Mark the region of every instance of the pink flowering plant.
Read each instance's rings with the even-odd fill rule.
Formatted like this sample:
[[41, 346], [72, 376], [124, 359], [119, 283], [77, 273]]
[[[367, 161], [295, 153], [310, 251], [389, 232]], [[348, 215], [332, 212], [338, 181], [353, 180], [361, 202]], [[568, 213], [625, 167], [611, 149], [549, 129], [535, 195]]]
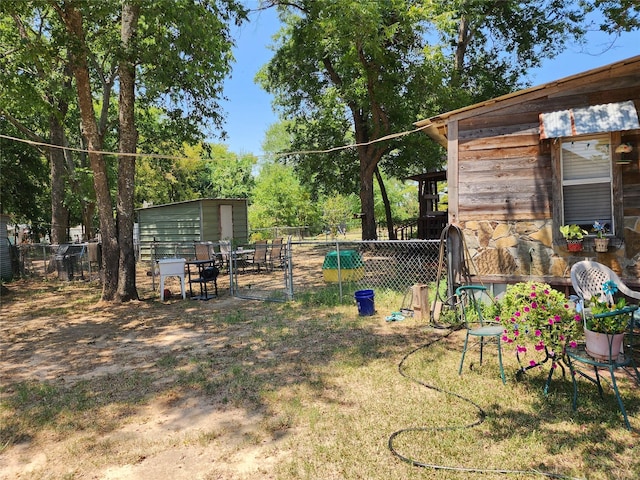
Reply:
[[582, 331], [581, 316], [576, 312], [575, 307], [564, 294], [545, 283], [529, 281], [508, 286], [505, 293], [496, 306], [496, 318], [504, 328], [502, 339], [504, 343], [513, 345], [519, 362], [523, 370], [539, 366], [548, 361], [552, 362], [552, 368], [557, 368], [557, 362], [564, 356], [566, 345], [575, 347], [576, 341]]

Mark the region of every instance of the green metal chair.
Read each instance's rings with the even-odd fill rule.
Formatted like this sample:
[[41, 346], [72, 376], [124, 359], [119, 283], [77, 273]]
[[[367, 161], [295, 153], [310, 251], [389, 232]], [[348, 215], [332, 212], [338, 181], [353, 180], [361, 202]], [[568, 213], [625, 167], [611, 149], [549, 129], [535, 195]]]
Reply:
[[466, 286], [461, 286], [456, 289], [456, 293], [461, 309], [461, 316], [466, 328], [466, 335], [459, 368], [459, 375], [461, 375], [466, 352], [470, 348], [469, 343], [470, 337], [475, 337], [480, 347], [480, 363], [482, 366], [484, 344], [488, 341], [497, 343], [500, 372], [503, 384], [506, 384], [506, 382], [502, 360], [501, 343], [501, 337], [503, 333], [503, 327], [495, 323], [489, 322], [484, 319], [482, 311], [482, 304], [481, 297], [489, 298], [486, 294], [486, 287], [475, 285], [470, 285]]
[[[603, 397], [600, 370], [605, 370], [609, 373], [611, 386], [615, 395], [627, 429], [632, 430], [616, 381], [615, 370], [620, 369], [632, 368], [636, 378], [636, 383], [640, 386], [640, 376], [633, 356], [635, 352], [632, 351], [634, 328], [633, 313], [639, 308], [635, 306], [628, 306], [622, 309], [594, 315], [597, 318], [622, 315], [629, 315], [628, 328], [625, 334], [623, 349], [617, 356], [612, 355], [612, 349], [613, 335], [607, 335], [609, 346], [609, 353], [608, 358], [597, 358], [587, 351], [584, 342], [578, 343], [576, 347], [569, 347], [566, 352], [572, 376], [573, 386], [573, 400], [572, 405], [574, 412], [577, 408], [578, 391], [576, 377], [579, 375], [597, 385], [601, 399]], [[593, 376], [582, 371], [577, 367], [581, 364], [593, 368]]]

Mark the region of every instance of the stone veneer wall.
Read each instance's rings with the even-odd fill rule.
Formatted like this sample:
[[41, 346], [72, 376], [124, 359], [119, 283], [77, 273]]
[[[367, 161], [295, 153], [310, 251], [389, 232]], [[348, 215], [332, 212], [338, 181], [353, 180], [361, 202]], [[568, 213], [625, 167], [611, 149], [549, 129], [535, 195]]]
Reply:
[[478, 275], [530, 276], [547, 277], [568, 277], [572, 265], [580, 260], [591, 259], [607, 265], [619, 274], [622, 278], [637, 279], [640, 275], [640, 217], [625, 217], [624, 242], [612, 242], [607, 253], [596, 253], [588, 239], [584, 251], [577, 253], [569, 253], [564, 244], [553, 246], [552, 220], [526, 221], [473, 221], [461, 222], [460, 226], [464, 234], [467, 248], [473, 264], [470, 270]]

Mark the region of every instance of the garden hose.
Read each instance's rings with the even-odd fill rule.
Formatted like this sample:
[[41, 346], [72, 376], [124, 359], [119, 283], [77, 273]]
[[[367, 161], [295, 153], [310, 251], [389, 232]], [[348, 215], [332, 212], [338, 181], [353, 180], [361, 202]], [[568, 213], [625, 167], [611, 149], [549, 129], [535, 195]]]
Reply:
[[459, 240], [459, 248], [462, 254], [460, 258], [459, 273], [460, 277], [465, 280], [467, 284], [471, 284], [471, 274], [468, 264], [474, 264], [468, 251], [463, 232], [457, 225], [451, 224], [447, 224], [441, 233], [439, 251], [438, 266], [435, 289], [435, 297], [430, 312], [430, 319], [433, 324], [436, 320], [438, 303], [443, 307], [447, 304], [451, 309], [455, 302], [455, 285], [453, 279], [453, 266], [447, 261], [447, 291], [448, 295], [446, 299], [442, 298], [440, 291], [440, 284], [444, 272], [445, 256], [446, 247], [449, 243], [449, 230], [456, 232], [455, 235]]
[[465, 473], [480, 473], [533, 475], [568, 480], [584, 480], [564, 475], [535, 470], [486, 469], [480, 468], [440, 465], [414, 459], [403, 455], [396, 450], [394, 446], [394, 439], [404, 433], [411, 432], [419, 432], [452, 431], [472, 428], [478, 426], [483, 423], [486, 417], [486, 413], [481, 406], [472, 400], [454, 392], [448, 391], [434, 385], [425, 382], [419, 379], [412, 377], [404, 371], [404, 364], [412, 355], [446, 338], [456, 330], [450, 330], [448, 333], [412, 350], [403, 357], [398, 366], [398, 370], [400, 375], [428, 389], [458, 398], [458, 399], [471, 405], [478, 411], [478, 417], [475, 421], [465, 425], [448, 427], [414, 427], [402, 429], [395, 432], [391, 435], [388, 441], [388, 447], [392, 454], [401, 460], [417, 467], [428, 468], [436, 470], [462, 472]]

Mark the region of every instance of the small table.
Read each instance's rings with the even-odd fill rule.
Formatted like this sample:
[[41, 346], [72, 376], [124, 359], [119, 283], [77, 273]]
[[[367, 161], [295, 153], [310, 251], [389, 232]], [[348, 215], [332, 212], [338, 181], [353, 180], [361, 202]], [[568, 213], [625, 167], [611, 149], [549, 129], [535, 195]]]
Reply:
[[244, 271], [248, 263], [247, 261], [249, 256], [254, 254], [255, 250], [251, 249], [238, 248], [237, 250], [232, 251], [232, 261], [236, 268], [240, 267]]
[[[186, 262], [190, 295], [192, 299], [207, 300], [214, 298], [214, 295], [209, 295], [207, 284], [211, 282], [214, 284], [215, 290], [215, 297], [218, 296], [217, 278], [219, 271], [215, 265], [215, 259], [206, 259], [204, 260], [190, 260]], [[200, 295], [193, 295], [192, 285], [195, 283], [199, 284], [200, 288]], [[212, 275], [208, 276], [205, 271], [210, 268], [214, 269]], [[192, 273], [192, 266], [196, 267], [195, 272]]]
[[161, 301], [164, 301], [164, 290], [165, 279], [171, 276], [175, 276], [180, 279], [182, 299], [186, 299], [185, 286], [185, 258], [164, 258], [157, 261], [160, 274], [160, 297]]

